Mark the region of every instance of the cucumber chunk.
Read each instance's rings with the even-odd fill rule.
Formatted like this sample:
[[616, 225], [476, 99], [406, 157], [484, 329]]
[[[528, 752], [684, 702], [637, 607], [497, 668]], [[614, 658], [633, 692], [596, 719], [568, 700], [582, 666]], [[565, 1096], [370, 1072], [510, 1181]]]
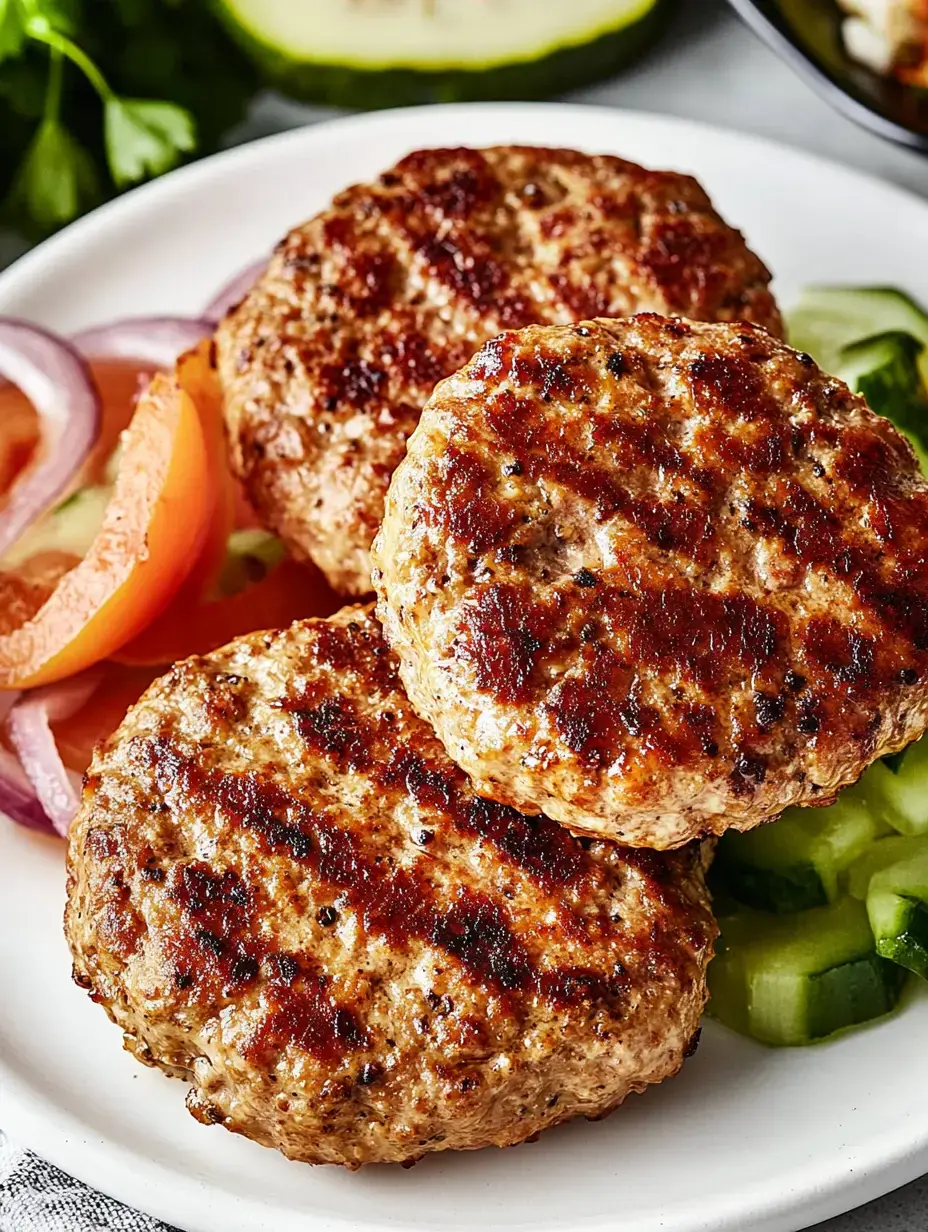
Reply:
[[[899, 289], [831, 286], [813, 286], [806, 289], [788, 319], [788, 334], [791, 345], [812, 355], [827, 372], [835, 373], [840, 365], [842, 352], [846, 347], [877, 335], [896, 332], [912, 335], [923, 347], [928, 345], [928, 315], [920, 305]], [[924, 380], [928, 376], [928, 354], [922, 352], [919, 365]]]
[[786, 916], [772, 916], [743, 908], [719, 918], [721, 934], [709, 972], [710, 1001], [707, 1012], [736, 1031], [773, 1046], [800, 1046], [889, 1013], [897, 1005], [906, 976], [900, 967], [877, 953], [866, 909], [863, 903], [847, 896], [828, 906]]
[[231, 33], [277, 86], [295, 96], [347, 107], [377, 107], [436, 101], [540, 97], [589, 83], [612, 72], [639, 54], [660, 33], [673, 0], [571, 0], [570, 4], [533, 0], [495, 0], [490, 13], [470, 0], [374, 0], [362, 5], [354, 0], [213, 0], [214, 8]]
[[846, 347], [841, 351], [836, 375], [845, 381], [851, 389], [864, 397], [873, 411], [886, 417], [908, 438], [916, 453], [922, 470], [928, 473], [928, 402], [918, 364], [925, 345], [910, 334], [896, 331], [874, 336]]
[[878, 953], [924, 978], [928, 978], [928, 840], [923, 840], [921, 850], [874, 873], [868, 887], [866, 905]]
[[855, 898], [861, 901], [866, 901], [872, 878], [876, 873], [906, 860], [928, 849], [926, 838], [896, 835], [881, 839], [868, 848], [851, 866], [847, 875], [847, 891]]
[[907, 747], [905, 759], [895, 772], [880, 761], [866, 772], [866, 786], [876, 814], [896, 831], [906, 835], [928, 835], [928, 739], [924, 737]]
[[236, 594], [265, 577], [271, 570], [285, 558], [286, 550], [282, 541], [270, 533], [256, 529], [242, 529], [232, 532], [227, 543], [227, 555], [216, 585], [217, 595], [227, 597]]
[[844, 791], [835, 804], [825, 808], [788, 808], [777, 822], [741, 834], [730, 830], [718, 843], [712, 881], [739, 902], [762, 911], [780, 913], [802, 911], [836, 901], [841, 874], [889, 828], [874, 814], [864, 789], [859, 784]]

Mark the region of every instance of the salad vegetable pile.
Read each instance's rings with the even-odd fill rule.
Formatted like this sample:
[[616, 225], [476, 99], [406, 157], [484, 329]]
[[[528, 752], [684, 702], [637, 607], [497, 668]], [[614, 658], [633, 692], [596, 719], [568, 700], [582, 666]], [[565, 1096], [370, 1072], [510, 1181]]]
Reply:
[[[875, 764], [829, 808], [787, 810], [777, 822], [742, 835], [731, 831], [720, 840], [712, 874], [722, 936], [709, 972], [712, 1014], [734, 1029], [774, 1046], [805, 1044], [885, 1014], [898, 1004], [910, 973], [928, 980], [928, 738], [923, 738], [902, 753]], [[924, 469], [928, 472], [928, 314], [905, 294], [890, 288], [813, 287], [806, 291], [789, 321], [789, 340], [866, 397], [871, 409], [890, 418], [910, 441]]]
[[203, 318], [136, 318], [64, 339], [21, 321], [0, 319], [0, 375], [10, 381], [0, 391], [0, 810], [27, 827], [65, 835], [78, 806], [80, 775], [87, 769], [95, 742], [110, 735], [150, 682], [175, 660], [219, 647], [243, 632], [287, 625], [298, 617], [329, 614], [340, 605], [317, 572], [287, 558], [280, 541], [262, 531], [226, 465], [220, 397], [209, 338], [216, 319], [254, 276], [251, 269], [238, 276], [206, 307]]

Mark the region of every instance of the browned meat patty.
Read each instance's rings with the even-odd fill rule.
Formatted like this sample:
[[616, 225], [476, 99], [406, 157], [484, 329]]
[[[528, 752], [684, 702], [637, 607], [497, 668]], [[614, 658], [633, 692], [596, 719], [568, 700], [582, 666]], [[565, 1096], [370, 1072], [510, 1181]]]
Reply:
[[206, 657], [182, 662], [149, 690], [90, 768], [81, 812], [72, 829], [66, 926], [78, 981], [125, 1032], [127, 1046], [140, 1059], [190, 1082], [190, 1112], [307, 1162], [412, 1161], [429, 1151], [513, 1144], [577, 1114], [596, 1117], [677, 1070], [694, 1041], [705, 996], [705, 972], [715, 934], [696, 846], [668, 857], [575, 840], [559, 826], [479, 799], [402, 694], [394, 660], [369, 609], [355, 608], [278, 633], [252, 635]]
[[374, 550], [380, 612], [410, 699], [481, 793], [529, 812], [543, 812], [574, 829], [637, 845], [670, 848], [701, 834], [748, 828], [795, 804], [826, 804], [874, 759], [918, 737], [928, 724], [928, 490], [908, 443], [841, 383], [760, 329], [745, 325], [702, 325], [645, 315], [624, 322], [599, 320], [572, 327], [534, 327], [491, 340], [466, 368], [437, 387], [390, 488], [384, 525]]
[[346, 189], [324, 212], [291, 233], [279, 246], [264, 277], [216, 334], [233, 464], [264, 522], [281, 536], [295, 556], [314, 560], [337, 591], [358, 596], [371, 591], [369, 549], [382, 517], [385, 492], [436, 381], [461, 367], [482, 343], [503, 329], [648, 310], [709, 320], [749, 319], [779, 333], [780, 321], [764, 265], [714, 211], [703, 189], [688, 176], [646, 170], [620, 159], [561, 150], [504, 147], [496, 149], [425, 150], [412, 154], [375, 182]]

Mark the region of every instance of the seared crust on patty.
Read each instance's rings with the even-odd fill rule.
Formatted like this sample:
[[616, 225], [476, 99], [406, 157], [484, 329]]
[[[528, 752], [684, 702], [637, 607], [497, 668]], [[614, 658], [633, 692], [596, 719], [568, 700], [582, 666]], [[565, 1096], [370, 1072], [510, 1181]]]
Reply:
[[81, 811], [71, 831], [66, 927], [78, 980], [106, 1009], [139, 1059], [189, 1081], [192, 1113], [308, 1162], [411, 1161], [430, 1151], [516, 1143], [570, 1116], [601, 1116], [634, 1092], [675, 1072], [692, 1044], [705, 998], [705, 972], [715, 934], [697, 846], [668, 857], [577, 841], [553, 821], [523, 816], [478, 798], [402, 693], [395, 663], [369, 610], [357, 608], [275, 633], [252, 635], [208, 656], [181, 663], [151, 688], [90, 767]]
[[483, 342], [503, 329], [648, 310], [709, 320], [750, 319], [778, 333], [781, 325], [765, 268], [736, 231], [721, 220], [697, 181], [675, 173], [649, 171], [617, 158], [534, 148], [504, 147], [493, 149], [424, 150], [410, 155], [372, 184], [359, 184], [339, 194], [328, 209], [295, 230], [279, 245], [263, 278], [218, 329], [217, 341], [233, 464], [264, 522], [281, 536], [297, 558], [312, 558], [338, 592], [360, 596], [370, 591], [369, 548], [381, 520], [386, 489], [435, 382], [457, 370]]
[[670, 848], [701, 834], [754, 826], [793, 804], [826, 804], [874, 759], [905, 746], [928, 725], [928, 486], [904, 437], [811, 360], [750, 325], [703, 325], [645, 315], [626, 321], [593, 321], [578, 327], [537, 327], [501, 335], [434, 392], [390, 489], [385, 520], [374, 550], [380, 613], [410, 699], [483, 794], [527, 811], [544, 812], [574, 829], [637, 845]]

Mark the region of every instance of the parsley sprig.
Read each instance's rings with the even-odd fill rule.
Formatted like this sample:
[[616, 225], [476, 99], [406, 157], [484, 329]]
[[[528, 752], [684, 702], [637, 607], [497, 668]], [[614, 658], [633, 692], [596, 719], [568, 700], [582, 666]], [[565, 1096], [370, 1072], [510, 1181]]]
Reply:
[[221, 132], [239, 119], [256, 83], [254, 70], [229, 43], [203, 0], [0, 0], [0, 216], [36, 235], [61, 226], [115, 192], [171, 169], [186, 157], [215, 146]]
[[100, 198], [100, 187], [92, 156], [63, 123], [61, 116], [62, 79], [65, 60], [82, 73], [99, 98], [103, 109], [106, 159], [114, 185], [119, 189], [169, 170], [197, 145], [195, 120], [188, 110], [171, 102], [119, 97], [92, 59], [70, 36], [68, 14], [55, 0], [0, 0], [0, 58], [21, 55], [28, 42], [43, 45], [49, 52], [48, 83], [43, 118], [14, 178], [12, 194], [38, 223], [50, 228], [66, 222]]

